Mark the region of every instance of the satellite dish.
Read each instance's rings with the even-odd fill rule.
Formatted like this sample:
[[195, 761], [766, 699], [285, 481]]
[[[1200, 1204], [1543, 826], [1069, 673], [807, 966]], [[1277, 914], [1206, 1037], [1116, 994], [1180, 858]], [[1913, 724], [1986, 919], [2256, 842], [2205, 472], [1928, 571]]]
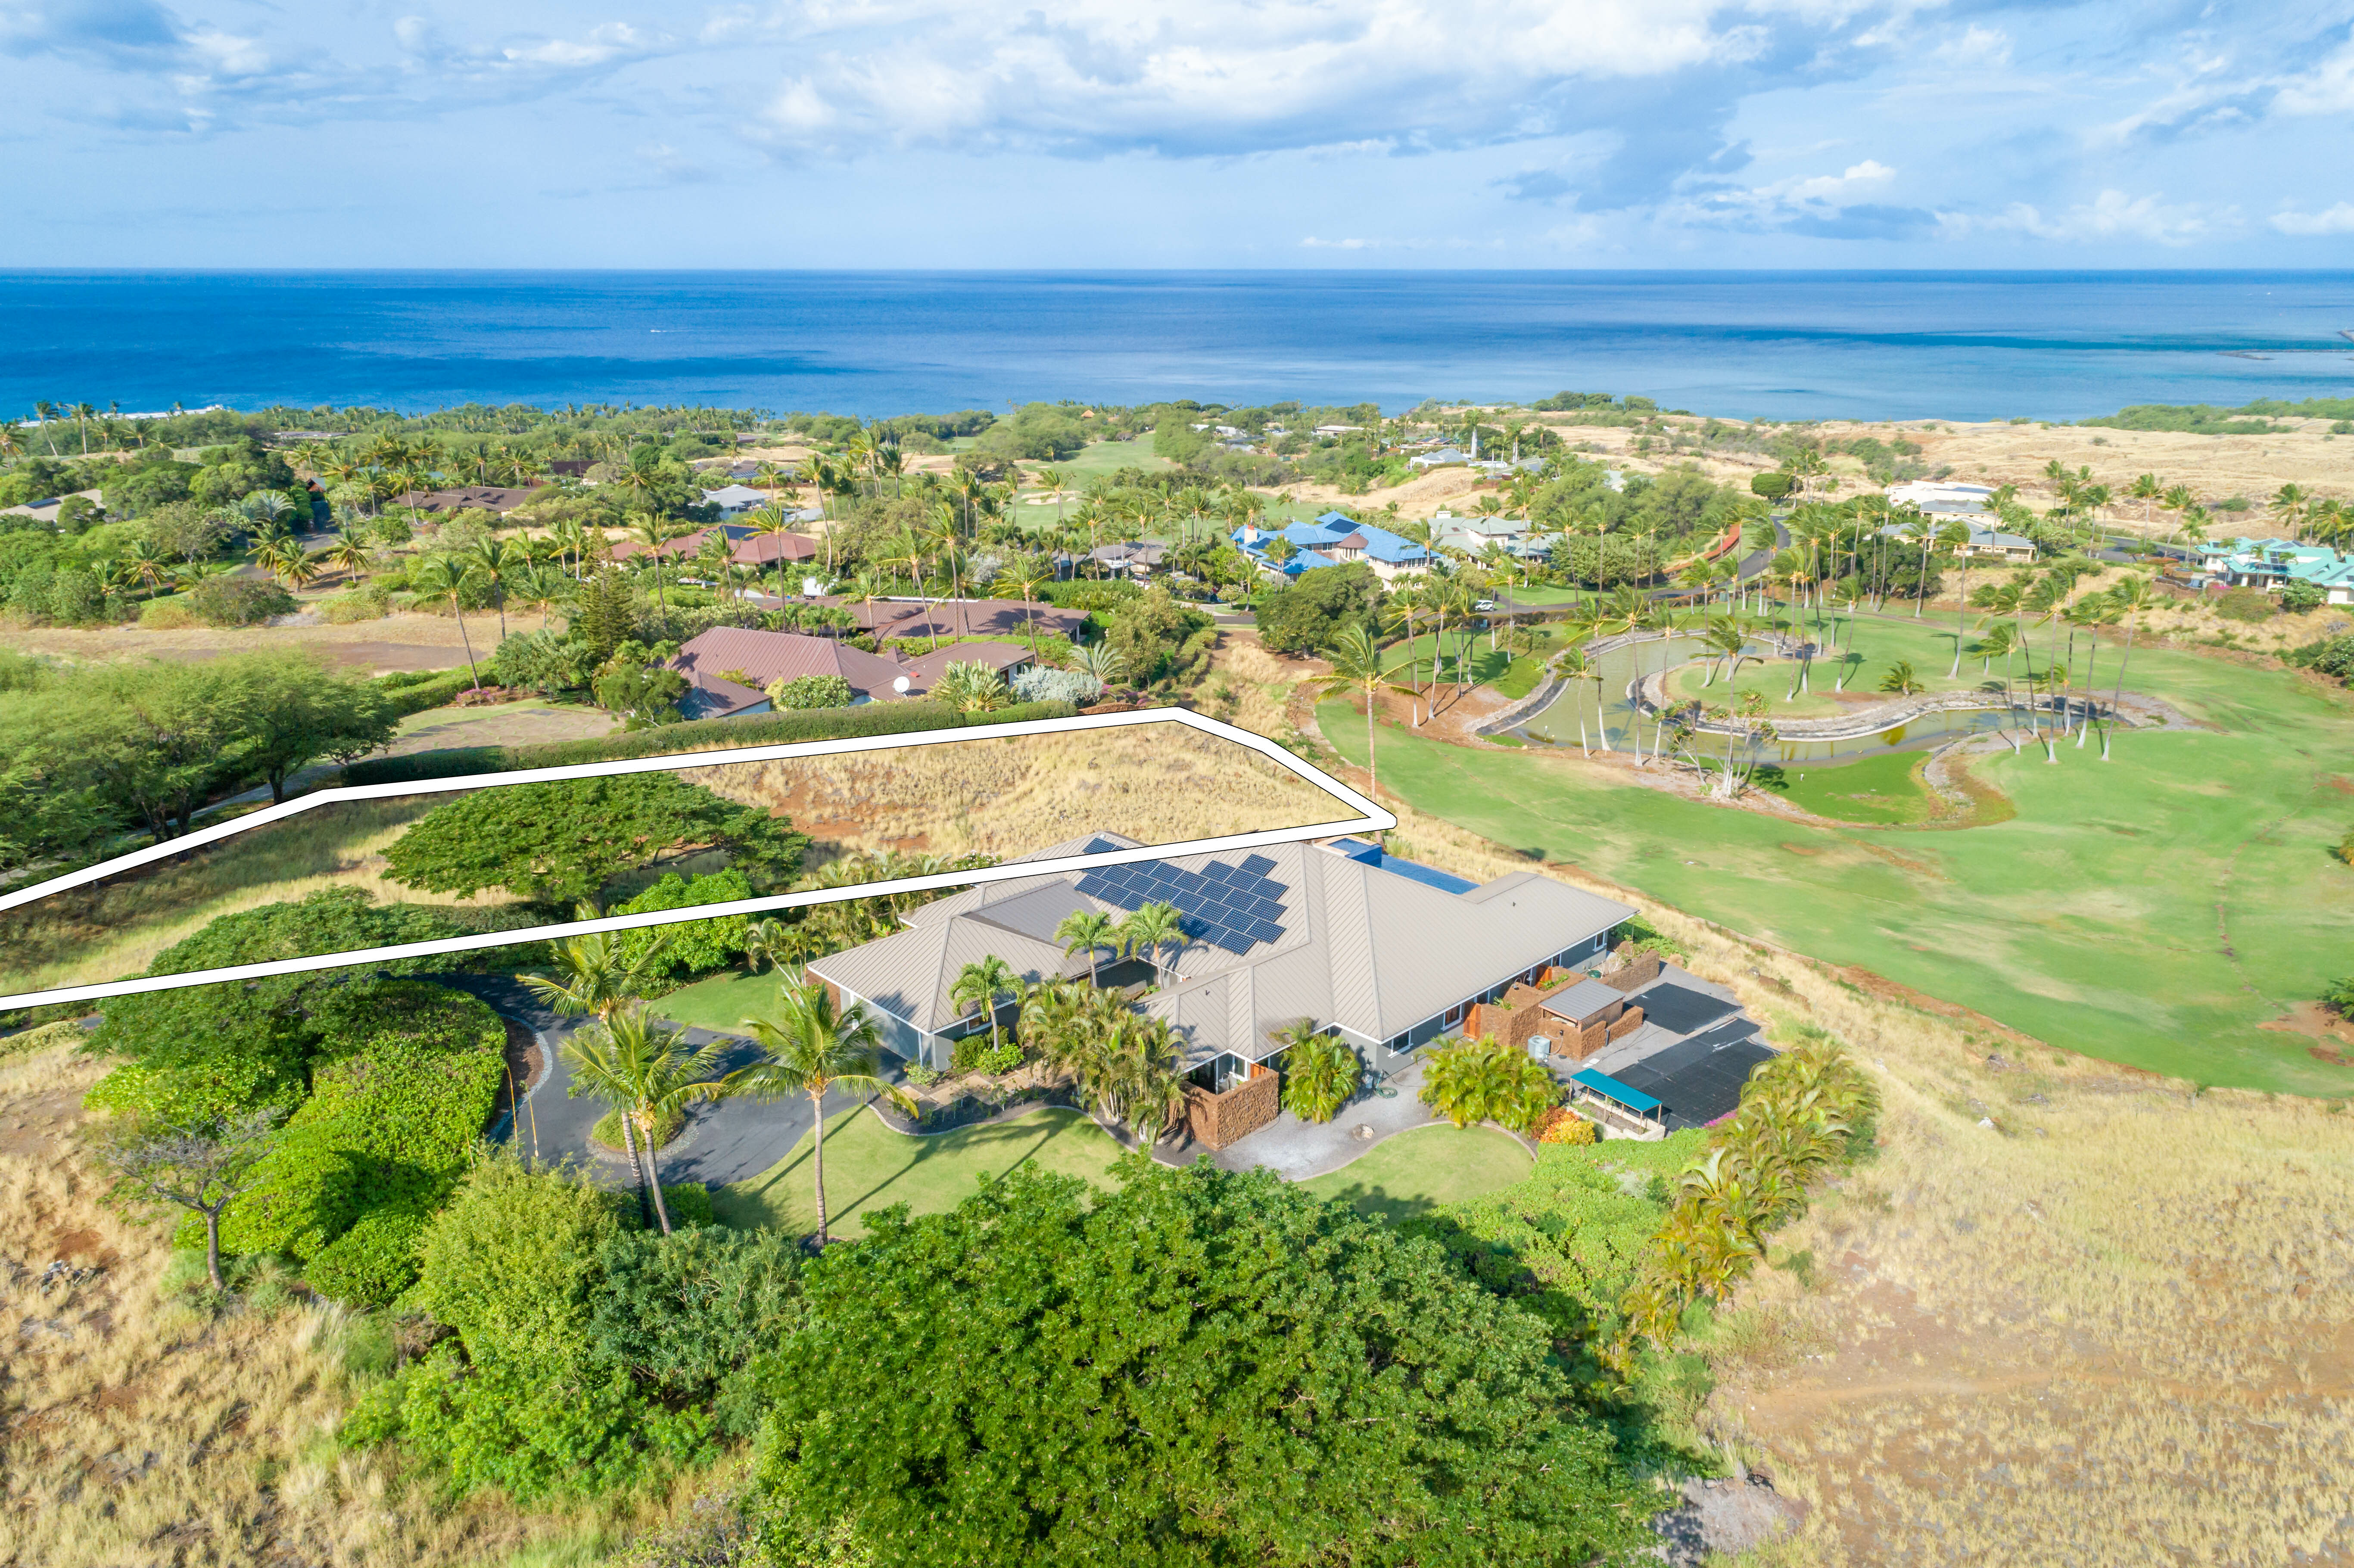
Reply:
[[903, 695], [909, 690], [911, 683], [910, 678], [904, 674], [895, 678], [893, 687], [896, 693]]

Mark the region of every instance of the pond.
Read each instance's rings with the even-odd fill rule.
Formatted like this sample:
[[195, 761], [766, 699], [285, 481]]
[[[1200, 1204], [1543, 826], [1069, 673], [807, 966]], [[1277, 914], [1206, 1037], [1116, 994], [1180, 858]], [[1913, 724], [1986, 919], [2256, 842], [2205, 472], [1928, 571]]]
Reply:
[[[1594, 746], [1632, 750], [1639, 729], [1643, 745], [1653, 744], [1655, 725], [1646, 719], [1630, 694], [1638, 680], [1708, 655], [1708, 646], [1698, 637], [1675, 636], [1617, 647], [1595, 660], [1602, 681], [1571, 681], [1553, 701], [1506, 732], [1536, 745], [1578, 746], [1582, 721]], [[1959, 737], [2026, 724], [2026, 711], [2022, 708], [1932, 712], [1875, 734], [1833, 740], [1787, 740], [1749, 743], [1748, 753], [1762, 759], [1789, 763], [1820, 763], [1902, 750], [1932, 748]], [[1723, 736], [1695, 736], [1694, 747], [1721, 754]], [[1767, 650], [1753, 647], [1750, 656], [1764, 657]]]

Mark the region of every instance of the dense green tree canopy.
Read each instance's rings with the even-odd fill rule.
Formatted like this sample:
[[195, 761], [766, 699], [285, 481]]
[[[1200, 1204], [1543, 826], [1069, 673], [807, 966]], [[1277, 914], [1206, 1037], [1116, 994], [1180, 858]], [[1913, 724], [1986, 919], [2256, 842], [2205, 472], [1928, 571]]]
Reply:
[[728, 850], [735, 866], [758, 884], [795, 874], [810, 840], [758, 808], [741, 806], [670, 772], [649, 773], [554, 782], [497, 786], [462, 796], [428, 813], [388, 849], [387, 877], [418, 888], [466, 895], [498, 887], [539, 903], [594, 899], [611, 877], [691, 845]]
[[1376, 610], [1384, 590], [1370, 566], [1358, 562], [1305, 572], [1297, 580], [1263, 597], [1257, 615], [1262, 641], [1272, 652], [1292, 653], [1311, 652], [1329, 647], [1346, 627], [1356, 625], [1377, 630]]
[[1131, 1159], [1108, 1196], [1076, 1181], [1026, 1172], [988, 1186], [952, 1213], [914, 1219], [886, 1210], [859, 1244], [829, 1252], [802, 1276], [806, 1313], [769, 1361], [767, 1485], [814, 1524], [851, 1520], [877, 1564], [1579, 1564], [1635, 1560], [1650, 1505], [1617, 1463], [1610, 1436], [1573, 1412], [1540, 1323], [1471, 1283], [1433, 1245], [1301, 1193], [1265, 1171], [1235, 1176], [1203, 1163], [1180, 1172]]

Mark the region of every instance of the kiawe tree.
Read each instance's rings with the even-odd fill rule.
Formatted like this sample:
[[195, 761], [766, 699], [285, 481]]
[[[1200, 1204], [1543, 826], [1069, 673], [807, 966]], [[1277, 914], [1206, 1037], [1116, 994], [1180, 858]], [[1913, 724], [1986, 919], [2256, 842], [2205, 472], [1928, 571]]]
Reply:
[[951, 1213], [912, 1218], [900, 1209], [871, 1216], [865, 1241], [828, 1253], [802, 1274], [806, 1313], [764, 1368], [768, 1424], [756, 1487], [817, 1528], [845, 1531], [875, 1568], [1045, 1568], [1077, 1563], [1182, 1564], [1583, 1564], [1630, 1563], [1654, 1540], [1643, 1521], [1659, 1504], [1624, 1467], [1606, 1430], [1580, 1412], [1540, 1319], [1478, 1287], [1438, 1247], [1302, 1193], [1265, 1171], [1230, 1175], [1205, 1163], [1176, 1171], [1131, 1156], [1112, 1190], [1027, 1171], [991, 1182]]
[[554, 782], [489, 787], [437, 808], [408, 829], [386, 853], [387, 878], [413, 887], [465, 896], [496, 886], [535, 902], [575, 902], [595, 898], [611, 877], [690, 846], [720, 848], [757, 884], [790, 878], [810, 842], [784, 819], [734, 802], [669, 773], [647, 773]]

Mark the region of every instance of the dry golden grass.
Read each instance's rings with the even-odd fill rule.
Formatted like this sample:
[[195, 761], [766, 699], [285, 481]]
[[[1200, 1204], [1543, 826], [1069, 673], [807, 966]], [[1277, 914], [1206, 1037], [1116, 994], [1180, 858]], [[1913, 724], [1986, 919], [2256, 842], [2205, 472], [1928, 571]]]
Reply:
[[[2342, 1105], [2190, 1087], [2055, 1050], [1957, 1010], [1735, 936], [1564, 866], [1551, 874], [1638, 906], [1701, 975], [1733, 987], [1758, 1018], [1830, 1029], [1875, 1073], [1884, 1102], [1874, 1155], [1774, 1244], [1778, 1267], [1760, 1271], [1731, 1305], [1710, 1352], [1721, 1383], [1703, 1421], [1812, 1508], [1800, 1531], [1768, 1554], [1774, 1563], [2260, 1563], [2349, 1561], [2354, 1494], [2354, 1118]], [[1488, 878], [1530, 863], [1448, 825], [1405, 813], [1392, 848], [1462, 874]]]
[[458, 900], [384, 882], [384, 850], [411, 822], [449, 795], [335, 804], [201, 849], [143, 875], [113, 878], [93, 888], [77, 890], [0, 915], [0, 994], [112, 980], [142, 973], [157, 954], [221, 916], [336, 886], [358, 886], [383, 899], [431, 904], [495, 904], [508, 901], [500, 894]]
[[[499, 620], [494, 611], [469, 612], [462, 633], [457, 620], [445, 614], [403, 613], [375, 620], [345, 624], [228, 629], [192, 627], [164, 630], [126, 625], [94, 629], [0, 627], [0, 646], [18, 652], [53, 655], [75, 662], [148, 658], [179, 661], [213, 658], [223, 652], [298, 649], [315, 652], [328, 664], [365, 673], [455, 667], [465, 662], [468, 638], [477, 659], [488, 660], [499, 639]], [[536, 618], [509, 617], [510, 631], [535, 629]]]
[[1003, 857], [1033, 851], [1094, 831], [1116, 831], [1150, 843], [1330, 821], [1351, 814], [1343, 805], [1277, 765], [1228, 743], [1170, 723], [1076, 734], [979, 739], [901, 750], [714, 768], [688, 775], [731, 798], [785, 810], [799, 826], [832, 846], [862, 853], [896, 848], [949, 854], [984, 853]]
[[[607, 1509], [525, 1513], [493, 1497], [447, 1508], [375, 1455], [343, 1453], [334, 1434], [351, 1393], [343, 1351], [359, 1328], [340, 1310], [291, 1298], [272, 1311], [248, 1301], [217, 1312], [196, 1308], [166, 1283], [168, 1225], [137, 1225], [99, 1200], [100, 1187], [69, 1140], [80, 1093], [102, 1069], [61, 1049], [0, 1065], [0, 1332], [8, 1350], [0, 1370], [0, 1563], [56, 1568], [230, 1564], [445, 1565], [504, 1563], [535, 1542], [584, 1548], [626, 1536], [667, 1512], [669, 1499], [632, 1499]], [[94, 1277], [42, 1292], [36, 1277], [55, 1259], [101, 1270]]]

